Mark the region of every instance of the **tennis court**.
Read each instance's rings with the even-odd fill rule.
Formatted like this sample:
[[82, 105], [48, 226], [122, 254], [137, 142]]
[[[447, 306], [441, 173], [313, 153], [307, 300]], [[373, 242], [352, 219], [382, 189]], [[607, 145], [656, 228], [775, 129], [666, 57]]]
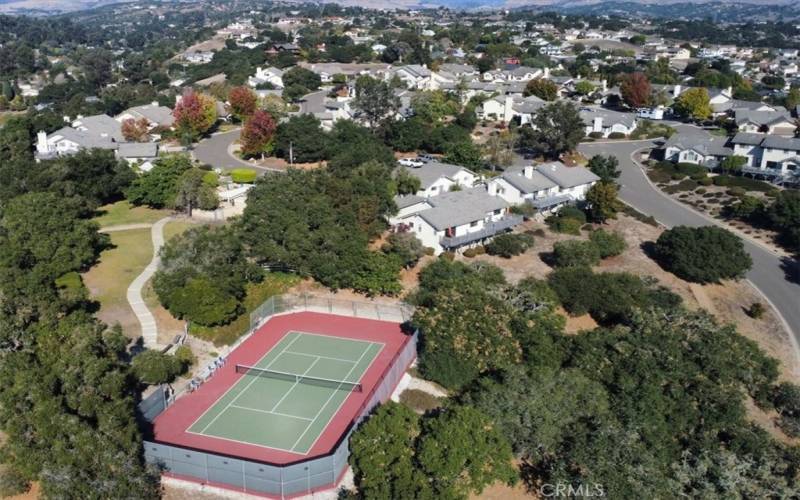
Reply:
[[318, 334], [290, 331], [253, 366], [236, 365], [236, 371], [242, 374], [240, 379], [198, 418], [188, 429], [189, 433], [302, 454], [307, 454], [352, 391], [361, 390], [361, 378], [384, 347], [382, 343]]

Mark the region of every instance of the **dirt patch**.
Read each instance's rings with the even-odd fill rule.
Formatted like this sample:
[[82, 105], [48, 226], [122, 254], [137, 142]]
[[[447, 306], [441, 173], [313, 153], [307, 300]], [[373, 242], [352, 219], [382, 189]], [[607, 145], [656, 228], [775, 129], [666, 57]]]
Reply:
[[36, 500], [41, 497], [40, 492], [41, 488], [38, 482], [32, 482], [30, 489], [26, 492], [21, 494], [8, 497], [4, 497], [8, 500]]
[[599, 326], [595, 320], [588, 314], [585, 314], [581, 316], [571, 316], [561, 307], [559, 307], [557, 312], [566, 318], [565, 333], [570, 334], [576, 334], [582, 331], [592, 330]]
[[745, 404], [747, 418], [758, 425], [770, 434], [774, 439], [785, 444], [793, 446], [800, 444], [800, 439], [787, 436], [776, 424], [779, 417], [776, 411], [773, 410], [768, 412], [763, 410], [756, 405], [752, 398], [746, 397]]
[[539, 498], [539, 496], [529, 492], [523, 482], [519, 481], [515, 486], [509, 486], [503, 483], [495, 483], [489, 486], [479, 495], [470, 495], [469, 500], [509, 500], [522, 499], [529, 500]]

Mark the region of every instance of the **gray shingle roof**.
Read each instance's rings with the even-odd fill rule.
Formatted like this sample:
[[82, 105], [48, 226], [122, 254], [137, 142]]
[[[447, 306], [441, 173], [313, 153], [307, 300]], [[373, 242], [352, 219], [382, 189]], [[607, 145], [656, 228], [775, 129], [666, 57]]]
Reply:
[[461, 166], [437, 162], [433, 161], [425, 164], [421, 167], [407, 169], [408, 173], [420, 179], [422, 189], [426, 189], [439, 179], [443, 177], [451, 178], [462, 170], [470, 171]]
[[425, 198], [420, 197], [415, 195], [399, 195], [394, 197], [395, 205], [400, 209], [406, 208], [414, 205], [418, 203], [425, 202]]
[[514, 167], [508, 169], [503, 173], [502, 178], [521, 192], [525, 194], [533, 193], [551, 188], [557, 186], [556, 183], [535, 170], [531, 179], [524, 176], [522, 167]]
[[791, 122], [791, 117], [787, 111], [761, 111], [746, 109], [737, 109], [735, 112], [735, 123], [738, 125], [749, 122], [760, 126], [763, 125], [769, 125], [786, 121]]
[[445, 193], [427, 200], [434, 207], [420, 212], [417, 214], [438, 231], [447, 229], [449, 227], [458, 226], [485, 219], [487, 214], [496, 210], [505, 208], [510, 205], [500, 197], [489, 195], [483, 187], [475, 188]]
[[536, 166], [536, 171], [540, 173], [563, 188], [568, 188], [591, 183], [601, 179], [588, 169], [580, 166], [568, 167], [560, 162], [550, 162]]
[[118, 142], [125, 141], [121, 131], [121, 124], [108, 115], [102, 114], [80, 118], [73, 123], [76, 129], [83, 129], [90, 134], [99, 137], [107, 137]]
[[800, 151], [800, 138], [790, 138], [772, 135], [767, 135], [762, 142], [762, 147], [776, 149], [780, 149], [794, 151]]
[[48, 139], [58, 136], [75, 143], [84, 148], [89, 149], [95, 148], [106, 149], [117, 149], [117, 144], [107, 137], [102, 137], [88, 132], [75, 129], [71, 127], [64, 127], [48, 135]]
[[172, 110], [167, 107], [150, 104], [132, 107], [122, 113], [140, 116], [145, 118], [151, 122], [156, 123], [161, 126], [169, 127], [175, 122], [172, 114]]
[[158, 156], [158, 143], [118, 143], [118, 156], [122, 158], [154, 158]]
[[739, 132], [731, 139], [731, 143], [733, 144], [756, 145], [760, 145], [764, 138], [764, 134], [754, 133]]
[[603, 120], [603, 127], [609, 127], [616, 123], [622, 123], [628, 128], [632, 128], [636, 121], [636, 116], [632, 113], [623, 113], [611, 110], [600, 108], [582, 108], [579, 112], [581, 117], [587, 125], [591, 125], [595, 117], [601, 117]]
[[692, 129], [672, 135], [665, 143], [664, 148], [674, 147], [683, 150], [692, 149], [704, 155], [724, 156], [728, 156], [732, 154], [732, 149], [726, 146], [727, 142], [727, 137], [714, 136], [700, 129]]

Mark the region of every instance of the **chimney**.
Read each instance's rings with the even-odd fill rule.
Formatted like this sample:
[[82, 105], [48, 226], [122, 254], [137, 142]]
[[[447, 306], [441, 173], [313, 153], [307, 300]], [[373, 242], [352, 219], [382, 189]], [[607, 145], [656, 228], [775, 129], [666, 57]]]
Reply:
[[601, 88], [603, 92], [607, 91], [608, 90], [607, 85], [607, 81], [606, 79], [602, 79], [601, 82]]
[[160, 104], [156, 101], [152, 101], [151, 104], [154, 107], [158, 107], [159, 105]]
[[497, 194], [497, 186], [495, 182], [489, 182], [487, 185], [487, 191], [490, 196], [496, 196]]
[[523, 168], [523, 176], [529, 179], [531, 179], [533, 175], [534, 170], [535, 170], [533, 165], [528, 165]]
[[506, 96], [504, 101], [503, 120], [508, 123], [511, 119], [513, 110], [512, 111], [513, 98], [510, 96]]
[[725, 90], [725, 94], [729, 97], [731, 97], [733, 92], [732, 86], [728, 86]]
[[548, 79], [550, 76], [550, 71], [549, 67], [545, 67], [544, 70], [544, 74], [543, 78]]
[[43, 131], [39, 131], [37, 134], [37, 151], [41, 154], [45, 154], [49, 153], [49, 146], [47, 142], [47, 134]]
[[673, 92], [673, 97], [676, 98], [680, 95], [682, 90], [682, 86], [680, 84], [676, 84], [674, 87]]

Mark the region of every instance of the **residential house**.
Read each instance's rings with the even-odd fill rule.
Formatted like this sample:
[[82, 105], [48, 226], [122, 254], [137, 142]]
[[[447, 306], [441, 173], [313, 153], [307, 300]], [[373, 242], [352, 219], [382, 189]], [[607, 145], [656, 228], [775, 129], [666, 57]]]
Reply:
[[447, 192], [453, 189], [473, 187], [479, 179], [478, 175], [464, 167], [435, 161], [431, 161], [420, 167], [406, 169], [409, 174], [420, 179], [420, 189], [415, 195], [423, 198], [427, 198]]
[[115, 119], [121, 123], [129, 119], [139, 120], [144, 119], [148, 120], [150, 130], [158, 128], [162, 128], [166, 129], [172, 127], [174, 123], [174, 118], [171, 109], [165, 106], [160, 106], [156, 101], [149, 104], [129, 108], [118, 115]]
[[158, 143], [127, 143], [122, 135], [120, 122], [106, 115], [95, 115], [97, 116], [81, 117], [72, 122], [71, 126], [64, 127], [50, 134], [40, 131], [37, 135], [35, 159], [39, 160], [74, 154], [81, 150], [88, 149], [106, 149], [115, 151], [115, 155], [131, 164], [152, 161], [158, 156]]
[[612, 134], [622, 134], [626, 136], [630, 135], [635, 129], [638, 123], [638, 119], [636, 115], [632, 113], [624, 113], [603, 108], [595, 107], [584, 107], [578, 111], [585, 124], [585, 132], [587, 136], [594, 135], [598, 135], [604, 138], [608, 138]]
[[793, 138], [779, 136], [739, 132], [731, 141], [733, 148], [733, 154], [747, 158], [747, 162], [742, 172], [756, 175], [763, 175], [768, 178], [779, 183], [800, 183], [800, 138]]
[[208, 51], [202, 51], [200, 52], [191, 52], [183, 54], [183, 59], [187, 62], [193, 64], [206, 64], [211, 62], [214, 56], [214, 52]]
[[695, 129], [690, 131], [682, 132], [673, 135], [666, 141], [662, 148], [664, 159], [678, 163], [692, 163], [712, 168], [716, 167], [723, 159], [734, 154], [733, 149], [727, 145], [727, 138], [712, 135], [700, 129]]
[[282, 89], [284, 86], [282, 78], [284, 72], [282, 69], [274, 67], [267, 67], [265, 68], [257, 67], [255, 75], [248, 78], [248, 86], [255, 88], [267, 84], [271, 85], [275, 88]]
[[427, 247], [432, 248], [437, 256], [445, 251], [457, 251], [487, 242], [497, 235], [510, 230], [523, 221], [522, 216], [509, 214], [509, 203], [499, 196], [490, 195], [484, 186], [448, 192], [427, 198], [415, 196], [407, 197], [398, 197], [396, 201], [401, 212], [390, 220], [395, 231], [411, 232]]
[[476, 113], [479, 119], [494, 120], [506, 123], [516, 120], [521, 126], [531, 122], [536, 112], [547, 104], [547, 102], [535, 96], [522, 97], [509, 95], [501, 95], [485, 101], [481, 105], [476, 108]]
[[299, 114], [311, 114], [320, 120], [323, 130], [331, 130], [335, 122], [341, 119], [353, 119], [353, 113], [350, 107], [351, 97], [344, 97], [328, 98], [328, 90], [322, 90], [305, 95], [299, 103]]
[[551, 162], [542, 164], [508, 168], [501, 176], [491, 179], [488, 183], [488, 194], [500, 196], [512, 205], [530, 203], [538, 210], [542, 212], [551, 212], [564, 205], [585, 199], [586, 192], [598, 181], [599, 177], [587, 169], [579, 166], [569, 167], [560, 162]]
[[765, 133], [783, 136], [793, 136], [796, 128], [793, 120], [788, 111], [761, 111], [745, 109], [737, 109], [734, 113], [734, 121], [740, 132], [755, 133]]

